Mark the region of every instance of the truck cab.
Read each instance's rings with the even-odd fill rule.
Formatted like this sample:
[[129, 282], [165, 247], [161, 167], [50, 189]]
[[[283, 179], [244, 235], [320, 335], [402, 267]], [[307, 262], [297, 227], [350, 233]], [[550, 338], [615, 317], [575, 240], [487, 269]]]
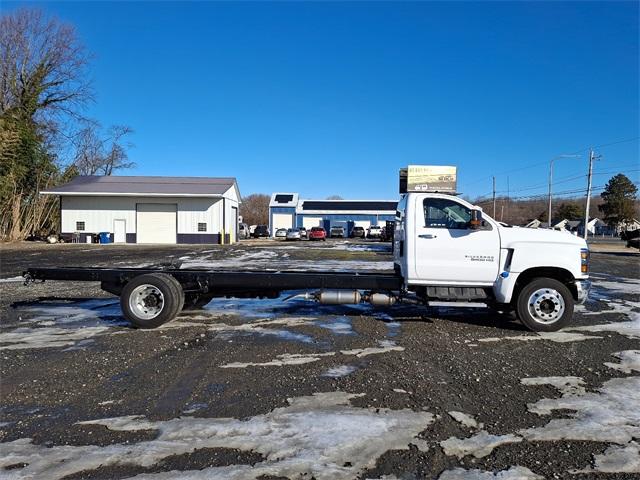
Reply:
[[522, 322], [530, 328], [540, 331], [554, 331], [568, 322], [572, 315], [574, 302], [584, 302], [589, 288], [588, 275], [589, 252], [585, 240], [569, 233], [549, 230], [513, 227], [496, 221], [484, 213], [482, 209], [454, 195], [410, 192], [403, 195], [396, 213], [394, 240], [394, 263], [396, 272], [402, 277], [406, 290], [415, 292], [428, 303], [443, 301], [454, 304], [477, 302], [491, 304], [503, 309], [513, 308]]

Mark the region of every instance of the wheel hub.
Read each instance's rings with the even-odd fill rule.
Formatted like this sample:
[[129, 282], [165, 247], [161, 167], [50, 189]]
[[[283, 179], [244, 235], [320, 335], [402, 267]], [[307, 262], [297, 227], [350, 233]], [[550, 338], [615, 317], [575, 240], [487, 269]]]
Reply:
[[529, 298], [528, 304], [531, 315], [536, 322], [547, 324], [552, 324], [559, 320], [562, 316], [565, 310], [565, 302], [563, 297], [557, 290], [550, 288], [545, 288], [534, 291]]
[[129, 299], [129, 306], [131, 310], [139, 319], [150, 320], [158, 316], [164, 310], [164, 295], [158, 288], [150, 284], [144, 284], [135, 288], [132, 292]]

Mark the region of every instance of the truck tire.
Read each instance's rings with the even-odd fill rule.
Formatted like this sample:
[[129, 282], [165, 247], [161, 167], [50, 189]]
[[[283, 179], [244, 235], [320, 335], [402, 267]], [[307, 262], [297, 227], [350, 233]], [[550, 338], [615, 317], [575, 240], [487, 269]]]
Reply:
[[567, 286], [555, 279], [544, 277], [540, 277], [532, 280], [521, 289], [516, 300], [516, 311], [518, 319], [530, 330], [538, 332], [551, 332], [556, 331], [566, 326], [572, 318], [574, 307], [574, 299]]
[[120, 296], [120, 303], [125, 318], [138, 328], [147, 329], [155, 328], [173, 319], [182, 309], [184, 302], [184, 293], [181, 285], [173, 276], [162, 273], [154, 273], [136, 276], [125, 285]]

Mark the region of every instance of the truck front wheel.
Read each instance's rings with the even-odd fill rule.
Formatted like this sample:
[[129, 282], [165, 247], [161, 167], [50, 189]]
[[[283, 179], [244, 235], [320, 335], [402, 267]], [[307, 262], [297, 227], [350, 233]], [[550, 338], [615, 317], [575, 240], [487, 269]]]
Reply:
[[129, 281], [124, 287], [120, 296], [120, 302], [123, 313], [126, 319], [139, 328], [148, 329], [157, 327], [173, 319], [182, 309], [184, 302], [184, 293], [180, 284], [173, 276], [161, 273], [152, 273], [138, 276]]
[[519, 320], [528, 328], [533, 331], [548, 332], [556, 331], [566, 326], [572, 318], [574, 307], [574, 299], [567, 286], [555, 279], [543, 277], [534, 279], [523, 287], [518, 294], [516, 309]]

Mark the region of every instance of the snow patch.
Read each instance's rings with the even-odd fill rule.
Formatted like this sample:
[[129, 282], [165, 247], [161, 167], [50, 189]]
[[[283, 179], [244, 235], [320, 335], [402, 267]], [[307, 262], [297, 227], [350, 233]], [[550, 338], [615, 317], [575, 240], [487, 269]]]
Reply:
[[354, 366], [350, 365], [342, 365], [330, 368], [326, 372], [321, 375], [325, 377], [337, 378], [346, 376], [352, 373], [358, 369]]
[[540, 385], [549, 385], [557, 389], [562, 394], [568, 396], [579, 395], [583, 395], [586, 391], [584, 387], [585, 383], [582, 378], [573, 376], [553, 376], [551, 377], [540, 377], [522, 378], [520, 382], [524, 385], [531, 385], [535, 386]]
[[510, 434], [504, 435], [494, 435], [490, 434], [486, 431], [482, 431], [473, 436], [465, 439], [453, 437], [441, 442], [440, 445], [443, 449], [446, 455], [450, 456], [454, 455], [461, 459], [467, 455], [472, 455], [477, 458], [482, 458], [488, 455], [497, 447], [501, 445], [521, 442], [522, 438], [518, 436]]
[[613, 353], [612, 356], [620, 360], [620, 363], [605, 362], [604, 365], [610, 368], [621, 371], [628, 374], [632, 373], [634, 371], [640, 372], [640, 350], [629, 350]]
[[6, 283], [23, 282], [25, 281], [24, 277], [20, 276], [15, 276], [17, 277], [4, 278], [0, 279], [0, 283]]
[[260, 367], [269, 366], [299, 365], [319, 361], [322, 357], [335, 355], [335, 352], [325, 352], [327, 353], [308, 354], [286, 354], [278, 355], [276, 359], [265, 362], [235, 362], [219, 366], [221, 368], [244, 368], [252, 366], [256, 366]]
[[375, 354], [386, 353], [392, 351], [404, 351], [404, 347], [398, 346], [395, 342], [388, 340], [383, 340], [378, 342], [380, 346], [376, 347], [369, 347], [361, 349], [342, 350], [341, 353], [345, 355], [354, 355], [360, 358]]
[[625, 446], [611, 446], [602, 454], [598, 454], [594, 455], [594, 465], [581, 470], [573, 471], [570, 473], [591, 473], [595, 472], [612, 473], [640, 473], [640, 445], [634, 441]]
[[455, 411], [451, 411], [447, 413], [456, 421], [462, 425], [469, 428], [482, 428], [483, 425], [478, 423], [476, 419], [469, 415], [463, 412]]
[[518, 432], [530, 441], [574, 440], [616, 443], [623, 445], [640, 436], [640, 377], [628, 377], [612, 379], [604, 383], [598, 392], [589, 392], [582, 395], [571, 395], [563, 394], [562, 398], [540, 400], [527, 406], [530, 412], [540, 415], [549, 415], [555, 410], [570, 410], [574, 411], [568, 418], [554, 419], [542, 427], [524, 429]]
[[483, 338], [478, 340], [480, 342], [496, 342], [504, 340], [523, 341], [529, 341], [546, 340], [558, 343], [564, 343], [588, 340], [597, 339], [601, 338], [601, 337], [589, 335], [585, 335], [578, 333], [572, 333], [564, 331], [559, 331], [557, 332], [541, 332], [529, 334], [525, 334], [516, 336], [494, 337]]
[[526, 467], [515, 466], [505, 470], [497, 472], [485, 471], [477, 469], [468, 470], [461, 468], [457, 468], [445, 471], [438, 477], [438, 480], [544, 480], [544, 477], [534, 473]]
[[575, 331], [598, 332], [614, 332], [632, 339], [640, 339], [640, 313], [634, 312], [628, 312], [629, 321], [612, 322], [612, 323], [568, 328], [567, 330]]
[[360, 396], [343, 392], [327, 392], [288, 400], [289, 405], [248, 419], [180, 417], [166, 421], [152, 421], [140, 416], [128, 416], [79, 422], [84, 425], [102, 425], [113, 431], [156, 430], [156, 439], [136, 443], [80, 446], [64, 445], [49, 447], [32, 443], [30, 437], [0, 444], [0, 467], [25, 463], [26, 467], [3, 471], [5, 479], [32, 478], [44, 478], [55, 480], [81, 471], [118, 465], [151, 466], [171, 455], [179, 455], [205, 448], [233, 448], [261, 453], [265, 460], [254, 465], [235, 465], [198, 470], [138, 475], [137, 479], [216, 479], [235, 480], [274, 475], [296, 478], [306, 477], [321, 480], [353, 478], [366, 469], [374, 466], [377, 458], [389, 450], [407, 449], [409, 444], [419, 440], [415, 437], [435, 420], [429, 412], [418, 412], [407, 409], [398, 410], [354, 407], [349, 403], [352, 398]]

